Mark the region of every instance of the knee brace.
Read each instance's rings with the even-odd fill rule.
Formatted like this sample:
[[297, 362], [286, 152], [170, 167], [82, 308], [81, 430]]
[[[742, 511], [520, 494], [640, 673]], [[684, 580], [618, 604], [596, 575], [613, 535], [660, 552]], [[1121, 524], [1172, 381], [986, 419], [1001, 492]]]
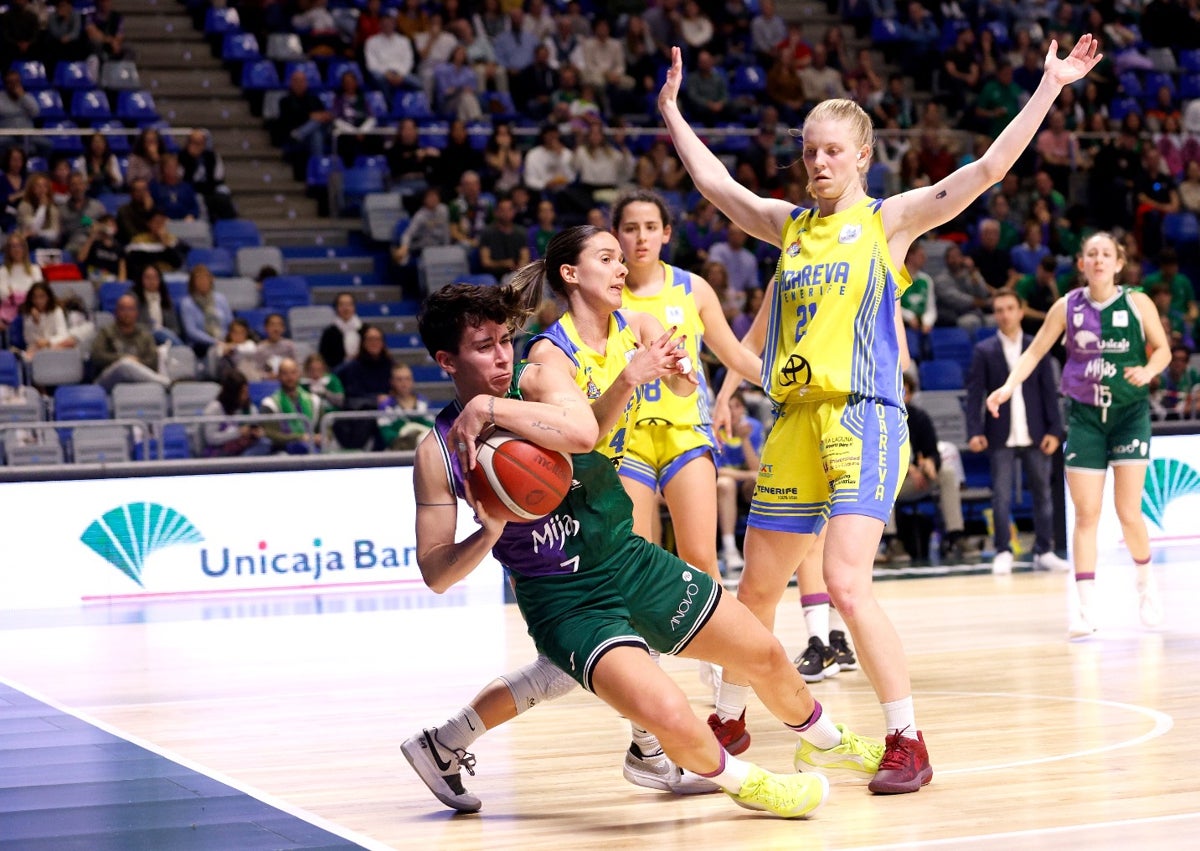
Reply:
[[570, 691], [577, 685], [576, 681], [551, 662], [547, 657], [540, 655], [534, 662], [500, 677], [509, 688], [515, 704], [517, 713], [521, 714], [541, 702], [555, 699]]

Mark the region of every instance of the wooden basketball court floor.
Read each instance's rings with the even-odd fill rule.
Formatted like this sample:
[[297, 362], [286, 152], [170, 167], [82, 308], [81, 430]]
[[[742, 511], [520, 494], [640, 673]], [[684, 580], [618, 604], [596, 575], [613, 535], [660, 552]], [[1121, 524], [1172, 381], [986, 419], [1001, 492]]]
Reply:
[[[1169, 611], [1165, 629], [1148, 633], [1135, 624], [1132, 569], [1106, 564], [1099, 575], [1105, 626], [1092, 641], [1066, 642], [1062, 576], [1021, 571], [1005, 578], [979, 573], [876, 583], [907, 645], [918, 713], [935, 766], [934, 782], [914, 796], [872, 797], [862, 785], [836, 785], [827, 803], [809, 820], [788, 822], [739, 809], [721, 794], [682, 798], [632, 787], [620, 777], [628, 724], [582, 690], [537, 708], [476, 741], [477, 775], [463, 779], [485, 804], [479, 815], [455, 815], [436, 801], [411, 771], [398, 747], [410, 733], [443, 720], [495, 675], [532, 659], [533, 650], [515, 607], [453, 591], [441, 598], [419, 588], [353, 593], [110, 605], [69, 612], [0, 613], [0, 849], [181, 849], [299, 848], [510, 849], [546, 846], [575, 849], [778, 848], [1195, 848], [1200, 841], [1200, 549], [1194, 545], [1162, 551], [1156, 569]], [[830, 713], [863, 734], [881, 734], [879, 706], [860, 670], [811, 687]], [[753, 744], [746, 756], [773, 770], [790, 770], [794, 737], [752, 700], [748, 715]], [[663, 659], [701, 715], [712, 710], [691, 661]], [[87, 756], [89, 771], [45, 737], [49, 731], [105, 737]], [[779, 635], [793, 653], [806, 637], [793, 588], [779, 611]], [[168, 768], [105, 767], [122, 747], [162, 761]], [[189, 799], [168, 830], [156, 808], [164, 797]], [[176, 778], [175, 794], [146, 793], [146, 776]], [[254, 844], [224, 822], [253, 822]], [[230, 794], [245, 800], [229, 809]]]

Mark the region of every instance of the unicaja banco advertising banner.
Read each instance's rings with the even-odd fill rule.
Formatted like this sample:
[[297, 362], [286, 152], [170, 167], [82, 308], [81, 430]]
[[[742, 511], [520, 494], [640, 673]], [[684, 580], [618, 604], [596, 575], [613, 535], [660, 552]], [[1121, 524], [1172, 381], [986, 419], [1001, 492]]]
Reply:
[[[1148, 457], [1149, 461], [1141, 508], [1154, 547], [1193, 546], [1200, 542], [1200, 525], [1196, 522], [1200, 514], [1200, 435], [1160, 435], [1152, 438], [1147, 452], [1145, 444], [1129, 447], [1127, 453], [1131, 458]], [[1124, 548], [1123, 536], [1112, 498], [1112, 473], [1107, 476], [1098, 536], [1099, 560], [1129, 561]], [[1069, 523], [1074, 521], [1069, 499], [1067, 505]]]
[[[379, 468], [0, 484], [0, 517], [5, 517], [4, 556], [0, 565], [0, 609], [70, 606], [100, 600], [234, 593], [312, 590], [381, 584], [423, 586], [416, 562], [411, 467]], [[499, 567], [489, 559], [466, 582], [491, 589], [500, 597], [503, 582]], [[468, 510], [459, 511], [460, 538], [476, 529]]]

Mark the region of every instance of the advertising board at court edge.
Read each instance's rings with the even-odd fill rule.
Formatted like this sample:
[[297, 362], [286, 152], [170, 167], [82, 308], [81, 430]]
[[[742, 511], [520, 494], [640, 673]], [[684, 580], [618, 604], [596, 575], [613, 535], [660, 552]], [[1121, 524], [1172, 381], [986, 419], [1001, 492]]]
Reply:
[[82, 544], [131, 581], [130, 593], [166, 590], [184, 583], [186, 590], [201, 591], [236, 587], [241, 589], [418, 578], [414, 545], [408, 541], [372, 536], [366, 529], [350, 530], [340, 523], [336, 534], [322, 534], [318, 530], [296, 535], [294, 523], [270, 524], [272, 535], [237, 534], [239, 525], [224, 518], [214, 524], [217, 536], [206, 534], [203, 521], [195, 522], [173, 506], [151, 501], [137, 501], [114, 506], [92, 521], [79, 536]]

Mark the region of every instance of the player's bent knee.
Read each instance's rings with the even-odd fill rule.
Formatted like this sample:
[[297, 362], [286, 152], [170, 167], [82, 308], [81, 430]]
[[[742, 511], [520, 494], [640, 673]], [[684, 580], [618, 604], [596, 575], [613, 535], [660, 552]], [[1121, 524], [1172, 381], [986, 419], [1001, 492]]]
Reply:
[[501, 677], [511, 692], [517, 713], [521, 714], [539, 703], [552, 700], [572, 690], [578, 684], [571, 677], [556, 666], [546, 656], [539, 656], [534, 662]]

